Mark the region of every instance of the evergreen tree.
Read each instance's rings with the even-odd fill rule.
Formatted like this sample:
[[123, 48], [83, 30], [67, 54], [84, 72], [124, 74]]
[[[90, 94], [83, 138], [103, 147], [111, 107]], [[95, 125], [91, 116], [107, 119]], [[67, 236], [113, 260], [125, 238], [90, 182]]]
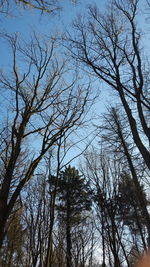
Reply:
[[[71, 254], [72, 244], [71, 231], [74, 226], [80, 224], [87, 216], [86, 210], [87, 211], [89, 211], [91, 207], [91, 198], [90, 200], [91, 193], [89, 187], [89, 185], [81, 175], [80, 177], [78, 170], [69, 166], [64, 170], [66, 171], [61, 172], [58, 182], [57, 193], [58, 196], [57, 201], [56, 208], [58, 212], [58, 216], [60, 221], [65, 225], [66, 235], [66, 255], [67, 267], [71, 267], [72, 265], [72, 258]], [[53, 176], [50, 181], [51, 187], [53, 191], [53, 186], [56, 182], [56, 178]]]
[[[125, 224], [129, 226], [132, 231], [138, 231], [139, 225], [140, 223], [141, 229], [145, 224], [145, 219], [144, 217], [143, 219], [142, 212], [139, 201], [136, 188], [134, 182], [132, 178], [129, 174], [125, 173], [123, 173], [119, 182], [118, 189], [118, 196], [116, 196], [116, 200], [118, 204], [118, 214], [120, 218], [120, 220], [123, 220]], [[148, 201], [144, 190], [143, 185], [140, 185], [140, 190], [144, 200], [146, 206], [148, 205]]]

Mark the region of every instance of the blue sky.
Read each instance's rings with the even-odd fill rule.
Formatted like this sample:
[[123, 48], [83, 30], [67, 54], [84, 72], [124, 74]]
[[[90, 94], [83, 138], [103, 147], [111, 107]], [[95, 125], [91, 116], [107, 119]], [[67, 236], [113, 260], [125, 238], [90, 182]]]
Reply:
[[[10, 34], [19, 33], [20, 37], [26, 40], [30, 37], [31, 32], [35, 31], [43, 34], [50, 35], [56, 31], [60, 33], [66, 30], [71, 30], [71, 25], [72, 21], [76, 16], [78, 14], [84, 15], [87, 12], [86, 7], [90, 4], [95, 2], [98, 6], [102, 13], [105, 9], [105, 5], [107, 5], [109, 1], [107, 0], [78, 0], [77, 5], [72, 2], [74, 1], [68, 0], [59, 0], [62, 4], [63, 10], [58, 14], [54, 16], [49, 15], [45, 15], [41, 16], [39, 12], [35, 10], [31, 9], [24, 9], [20, 7], [16, 7], [16, 5], [12, 6], [12, 11], [13, 15], [5, 16], [0, 13], [0, 32], [6, 32]], [[10, 64], [10, 51], [5, 43], [1, 40], [0, 50], [1, 54], [0, 61], [0, 67], [8, 69]], [[145, 0], [140, 0], [141, 7], [145, 7]], [[105, 98], [104, 94], [102, 97]], [[10, 2], [15, 2], [11, 0]], [[104, 98], [103, 101], [104, 104]]]
[[[0, 32], [6, 32], [9, 34], [13, 34], [17, 32], [23, 39], [27, 40], [32, 32], [35, 31], [38, 33], [49, 35], [56, 32], [56, 31], [60, 33], [65, 30], [70, 28], [72, 21], [75, 17], [79, 13], [83, 15], [86, 11], [86, 6], [94, 2], [91, 0], [79, 0], [77, 6], [69, 0], [60, 0], [63, 7], [62, 11], [58, 13], [54, 16], [55, 15], [40, 15], [40, 13], [34, 9], [24, 9], [20, 7], [16, 7], [16, 5], [12, 5], [12, 14], [7, 16], [0, 14]], [[1, 41], [0, 49], [1, 51], [0, 66], [4, 67], [9, 65], [9, 61], [6, 60], [9, 58], [9, 54], [8, 47]], [[105, 0], [100, 0], [102, 4]]]
[[[23, 8], [15, 7], [15, 4], [12, 8], [12, 15], [6, 16], [1, 15], [0, 20], [0, 24], [1, 32], [6, 32], [9, 34], [13, 34], [18, 33], [21, 38], [27, 41], [31, 33], [35, 31], [43, 34], [50, 35], [56, 31], [60, 33], [70, 28], [73, 19], [74, 19], [77, 13], [83, 15], [86, 11], [86, 6], [90, 3], [94, 2], [90, 0], [80, 0], [81, 2], [76, 5], [69, 0], [62, 0], [63, 6], [63, 10], [58, 14], [54, 16], [46, 15], [41, 16], [39, 12], [35, 10], [31, 9], [25, 10]], [[4, 68], [8, 73], [10, 69], [11, 57], [11, 52], [7, 44], [2, 39], [1, 42], [0, 49], [1, 53], [0, 62], [0, 67]], [[72, 157], [74, 153], [70, 152], [71, 153], [68, 157], [69, 160]], [[2, 99], [0, 96], [0, 103], [4, 101]], [[79, 145], [79, 153], [80, 151], [81, 145]], [[101, 0], [101, 4], [102, 2], [105, 0]], [[80, 135], [81, 137], [81, 132]]]
[[[70, 0], [63, 0], [59, 2], [62, 2], [63, 10], [58, 14], [54, 16], [49, 15], [45, 15], [41, 16], [38, 11], [32, 9], [24, 10], [24, 9], [20, 7], [15, 8], [15, 5], [12, 9], [13, 15], [7, 16], [2, 16], [2, 18], [0, 21], [1, 29], [4, 29], [11, 33], [15, 32], [19, 32], [26, 36], [27, 36], [32, 29], [33, 28], [38, 30], [39, 31], [47, 33], [52, 29], [60, 27], [61, 29], [64, 26], [68, 27], [72, 20], [75, 16], [75, 14], [79, 13], [83, 14], [85, 10], [85, 8], [88, 4], [93, 2], [94, 1], [87, 0], [79, 2], [77, 5], [73, 4]], [[103, 2], [102, 0], [101, 3]]]
[[[20, 7], [12, 6], [12, 15], [5, 16], [1, 14], [0, 19], [0, 32], [6, 32], [9, 34], [13, 34], [18, 33], [20, 38], [27, 40], [32, 32], [35, 31], [42, 34], [46, 34], [47, 36], [52, 35], [52, 33], [58, 32], [60, 33], [66, 30], [70, 30], [72, 21], [76, 16], [78, 14], [85, 15], [83, 14], [87, 12], [86, 7], [90, 4], [95, 2], [91, 0], [78, 0], [78, 4], [74, 4], [71, 0], [60, 0], [63, 7], [62, 11], [55, 15], [40, 15], [40, 12], [33, 9], [24, 9]], [[1, 53], [0, 62], [0, 67], [1, 67], [8, 71], [10, 70], [11, 52], [7, 44], [2, 39], [1, 42], [0, 49]], [[105, 0], [100, 0], [102, 1], [97, 0], [96, 2], [99, 6], [102, 11], [104, 7]]]
[[[35, 10], [31, 9], [25, 10], [23, 8], [14, 6], [12, 7], [12, 11], [13, 15], [5, 16], [1, 15], [0, 24], [1, 32], [7, 32], [8, 34], [19, 33], [20, 37], [26, 40], [28, 39], [30, 34], [34, 30], [37, 32], [44, 33], [50, 35], [56, 31], [60, 33], [66, 30], [70, 30], [72, 21], [76, 16], [78, 14], [84, 15], [87, 12], [86, 7], [90, 4], [95, 3], [91, 0], [79, 0], [77, 5], [73, 4], [70, 0], [60, 0], [63, 6], [63, 10], [58, 14], [54, 16], [49, 15], [45, 15], [41, 16], [39, 12]], [[1, 41], [1, 47], [0, 68], [1, 66], [5, 69], [10, 69], [10, 51], [5, 43]], [[106, 90], [102, 90], [102, 93], [100, 97], [100, 102], [92, 109], [99, 114], [103, 111], [104, 106], [106, 102], [105, 99]], [[105, 0], [95, 0], [96, 3], [99, 7], [102, 12], [104, 10], [104, 6]], [[97, 84], [97, 89], [101, 85]]]
[[[77, 5], [71, 3], [71, 0], [60, 0], [63, 6], [63, 10], [58, 14], [54, 16], [46, 15], [41, 16], [38, 11], [32, 9], [28, 10], [25, 10], [20, 7], [12, 7], [13, 15], [8, 16], [4, 16], [1, 14], [0, 20], [0, 24], [1, 32], [5, 32], [12, 34], [17, 32], [22, 38], [28, 40], [30, 33], [34, 31], [46, 34], [46, 35], [50, 35], [56, 31], [60, 33], [66, 30], [71, 30], [71, 25], [72, 21], [76, 16], [78, 14], [84, 15], [87, 11], [86, 10], [86, 6], [93, 3], [95, 1], [89, 0], [80, 0]], [[108, 104], [109, 95], [107, 94], [106, 85], [102, 90], [99, 100], [93, 109], [94, 109], [96, 113], [100, 115], [104, 110], [104, 106]], [[5, 68], [9, 69], [10, 52], [6, 44], [1, 41], [0, 52], [1, 50], [0, 65]], [[109, 1], [101, 0], [95, 0], [96, 3], [99, 7], [101, 12], [103, 12], [105, 4]], [[140, 0], [141, 5], [145, 3], [145, 0]], [[97, 88], [101, 86], [98, 83]], [[111, 95], [111, 101], [113, 99]]]
[[[76, 14], [82, 14], [86, 13], [86, 8], [89, 4], [96, 3], [99, 7], [100, 11], [103, 12], [105, 8], [105, 5], [110, 1], [100, 0], [94, 0], [96, 1], [88, 0], [78, 0], [77, 6], [70, 0], [60, 0], [60, 3], [62, 3], [63, 10], [58, 14], [54, 16], [49, 15], [45, 15], [41, 16], [39, 12], [35, 10], [31, 9], [24, 9], [20, 7], [12, 6], [12, 11], [13, 15], [7, 16], [0, 14], [0, 32], [14, 33], [18, 32], [22, 38], [27, 39], [32, 31], [34, 30], [37, 32], [44, 33], [48, 35], [52, 34], [56, 31], [61, 32], [65, 30], [70, 28], [72, 20], [76, 17]], [[1, 54], [0, 65], [7, 65], [7, 59], [8, 50], [6, 46], [3, 47], [3, 43], [1, 41]], [[141, 7], [145, 6], [145, 0], [140, 0]]]

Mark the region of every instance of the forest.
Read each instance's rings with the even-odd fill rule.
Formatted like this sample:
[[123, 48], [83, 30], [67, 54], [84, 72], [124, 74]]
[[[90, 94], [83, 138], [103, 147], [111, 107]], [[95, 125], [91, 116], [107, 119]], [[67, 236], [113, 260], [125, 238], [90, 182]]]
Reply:
[[[142, 256], [147, 252], [150, 246], [150, 96], [149, 79], [150, 67], [149, 58], [150, 0], [120, 0], [94, 1], [45, 0], [0, 0], [0, 34], [1, 48], [0, 71], [0, 228], [0, 267], [134, 267]], [[18, 27], [25, 27], [27, 20], [31, 22], [38, 21], [39, 31], [30, 25], [30, 29], [23, 34], [18, 31]], [[28, 16], [26, 20], [22, 17]]]

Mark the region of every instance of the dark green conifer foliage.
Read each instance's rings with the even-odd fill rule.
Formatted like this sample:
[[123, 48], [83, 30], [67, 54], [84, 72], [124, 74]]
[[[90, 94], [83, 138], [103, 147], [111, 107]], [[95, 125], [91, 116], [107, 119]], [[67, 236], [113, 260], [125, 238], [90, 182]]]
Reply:
[[[131, 227], [131, 230], [136, 231], [138, 227], [138, 222], [140, 222], [141, 227], [145, 225], [145, 219], [142, 214], [142, 211], [140, 205], [136, 188], [134, 182], [132, 178], [129, 174], [125, 173], [123, 173], [119, 182], [118, 189], [118, 193], [119, 193], [116, 200], [118, 203], [118, 214], [120, 215], [120, 219], [124, 221], [125, 224]], [[142, 195], [145, 202], [145, 204], [147, 207], [149, 203], [147, 199], [146, 194], [144, 190], [143, 185], [140, 185], [141, 196]]]
[[[89, 187], [89, 185], [85, 180], [74, 167], [69, 166], [63, 171], [61, 173], [58, 181], [57, 194], [58, 195], [57, 200], [56, 208], [58, 212], [59, 219], [64, 223], [66, 230], [66, 257], [67, 267], [71, 267], [72, 265], [72, 259], [71, 252], [72, 244], [71, 231], [74, 226], [81, 223], [87, 216], [87, 211], [89, 211], [91, 207], [91, 193]], [[55, 177], [53, 176], [50, 181], [51, 187], [52, 189], [55, 182]]]

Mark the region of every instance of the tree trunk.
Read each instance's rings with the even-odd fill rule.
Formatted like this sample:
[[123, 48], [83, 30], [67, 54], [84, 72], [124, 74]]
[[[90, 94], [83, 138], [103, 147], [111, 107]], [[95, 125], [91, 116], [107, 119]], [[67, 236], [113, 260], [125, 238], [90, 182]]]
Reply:
[[118, 136], [121, 142], [122, 146], [124, 150], [124, 153], [127, 159], [130, 170], [132, 175], [133, 181], [135, 185], [136, 191], [138, 198], [141, 209], [143, 216], [144, 219], [145, 217], [145, 223], [147, 230], [148, 235], [147, 242], [149, 248], [150, 246], [150, 218], [145, 201], [143, 198], [143, 194], [142, 194], [140, 185], [135, 168], [130, 154], [128, 148], [128, 147], [124, 139], [124, 137], [121, 128], [120, 122], [117, 114], [115, 110], [113, 110], [113, 115], [115, 123], [117, 127]]
[[8, 216], [7, 206], [3, 206], [5, 207], [0, 207], [0, 250], [2, 247], [3, 243], [6, 233], [5, 229]]
[[67, 249], [67, 253], [66, 257], [67, 263], [67, 267], [72, 267], [71, 262], [72, 262], [71, 255], [71, 249], [72, 247], [71, 242], [71, 238], [70, 227], [71, 229], [70, 222], [70, 205], [69, 198], [69, 194], [67, 191], [67, 213], [66, 228], [66, 235]]

